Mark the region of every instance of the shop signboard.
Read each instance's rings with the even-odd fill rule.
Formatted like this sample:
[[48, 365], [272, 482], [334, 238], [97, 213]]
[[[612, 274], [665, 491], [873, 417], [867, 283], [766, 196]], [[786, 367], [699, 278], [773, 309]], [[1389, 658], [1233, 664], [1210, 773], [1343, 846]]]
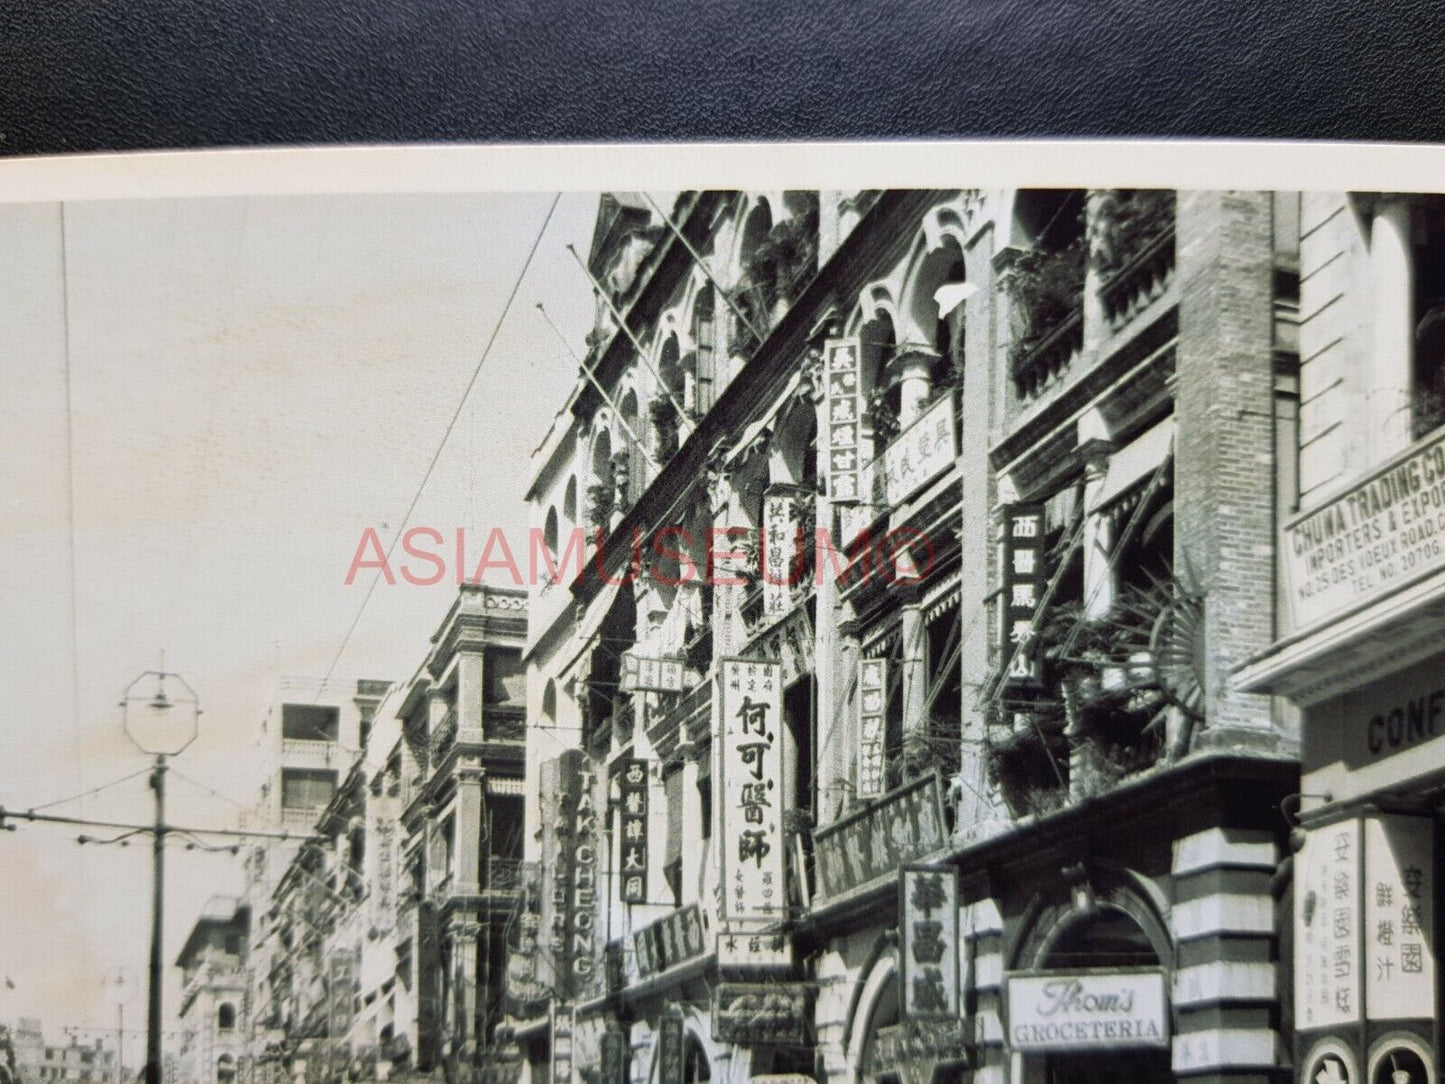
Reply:
[[1001, 565], [1002, 573], [998, 656], [1005, 667], [1004, 688], [1006, 692], [1036, 687], [1042, 677], [1041, 664], [1033, 647], [1038, 630], [1034, 626], [1040, 601], [1047, 584], [1045, 569], [1045, 512], [1042, 504], [1013, 504], [1005, 507], [1001, 529]]
[[684, 1084], [684, 1022], [680, 1012], [670, 1008], [663, 1011], [659, 1019], [657, 1029], [656, 1052], [657, 1065], [656, 1084]]
[[888, 697], [888, 660], [883, 658], [865, 658], [858, 661], [858, 704], [859, 716], [856, 782], [856, 795], [861, 799], [879, 798], [886, 791], [886, 713]]
[[574, 1021], [570, 1007], [560, 1004], [553, 1004], [552, 1011], [550, 1051], [551, 1067], [551, 1084], [572, 1084]]
[[1348, 693], [1342, 697], [1344, 763], [1351, 769], [1366, 768], [1402, 754], [1418, 750], [1445, 736], [1445, 658], [1435, 657], [1402, 674], [1395, 674]]
[[1436, 1012], [1437, 969], [1435, 948], [1433, 820], [1429, 817], [1375, 814], [1364, 820], [1364, 971], [1366, 1016], [1369, 1020], [1433, 1019]]
[[781, 969], [790, 967], [792, 963], [791, 940], [787, 935], [774, 931], [730, 929], [718, 933], [716, 945], [717, 964], [720, 971]]
[[1352, 1024], [1360, 1019], [1362, 990], [1360, 948], [1361, 920], [1361, 826], [1356, 818], [1311, 829], [1297, 857], [1294, 891], [1295, 981], [1296, 1029], [1308, 1030]]
[[829, 339], [825, 345], [825, 391], [827, 408], [829, 465], [827, 474], [828, 494], [834, 503], [857, 503], [861, 498], [860, 475], [861, 421], [860, 344], [857, 339]]
[[519, 868], [518, 887], [509, 936], [506, 977], [507, 996], [513, 1011], [522, 1016], [521, 1006], [544, 997], [544, 988], [538, 980], [538, 958], [541, 921], [541, 870], [537, 863], [523, 862]]
[[795, 588], [800, 588], [802, 584], [795, 583], [797, 576], [797, 557], [804, 540], [799, 537], [798, 492], [791, 486], [773, 486], [763, 497], [763, 524], [760, 568], [761, 572], [764, 622], [770, 623], [781, 618], [790, 611]]
[[747, 1045], [757, 1044], [800, 1045], [806, 1044], [811, 1008], [810, 988], [803, 983], [778, 982], [765, 984], [743, 983], [721, 983], [716, 990], [713, 1011], [713, 1036], [716, 1041]]
[[1373, 602], [1392, 591], [1445, 568], [1445, 430], [1423, 440], [1320, 507], [1306, 511], [1284, 525], [1281, 544], [1294, 628], [1310, 627], [1357, 606]]
[[896, 436], [881, 457], [886, 498], [889, 506], [896, 506], [951, 466], [955, 459], [955, 416], [953, 394], [944, 394], [910, 425]]
[[640, 655], [631, 649], [623, 653], [621, 662], [620, 685], [623, 692], [652, 692], [679, 693], [685, 691], [685, 662], [679, 657], [668, 656], [650, 657]]
[[942, 1019], [908, 1021], [878, 1029], [871, 1039], [866, 1069], [869, 1075], [875, 1078], [896, 1074], [904, 1084], [931, 1084], [937, 1067], [943, 1064], [971, 1064], [972, 1049], [966, 1022], [960, 1018]]
[[542, 819], [544, 876], [543, 938], [553, 961], [554, 988], [559, 995], [571, 996], [589, 993], [599, 979], [597, 923], [597, 875], [599, 851], [598, 778], [582, 752], [571, 750], [542, 766], [541, 775], [544, 815]]
[[718, 774], [722, 780], [720, 810], [722, 913], [728, 920], [777, 920], [783, 916], [784, 844], [781, 813], [782, 785], [782, 709], [781, 666], [777, 662], [735, 658], [721, 660], [717, 681], [718, 728]]
[[1063, 973], [1013, 974], [1008, 979], [1007, 993], [1009, 1038], [1014, 1050], [1030, 1051], [1105, 1049], [1170, 1046], [1170, 1036], [1164, 974], [1160, 969]]
[[958, 1016], [959, 1009], [958, 956], [958, 890], [957, 869], [907, 866], [900, 871], [899, 888], [900, 951], [899, 960], [902, 1016], [911, 1020]]
[[600, 1084], [628, 1084], [628, 1042], [626, 1034], [615, 1026], [608, 1026], [601, 1037], [600, 1046]]
[[621, 877], [620, 896], [623, 903], [644, 903], [648, 902], [649, 832], [649, 763], [646, 759], [626, 758], [619, 763], [621, 854]]
[[893, 877], [902, 865], [924, 859], [946, 845], [939, 781], [936, 773], [902, 785], [869, 806], [814, 831], [814, 851], [818, 901], [831, 898], [886, 877]]
[[639, 977], [645, 978], [703, 954], [707, 946], [701, 910], [697, 904], [690, 904], [667, 915], [632, 933]]

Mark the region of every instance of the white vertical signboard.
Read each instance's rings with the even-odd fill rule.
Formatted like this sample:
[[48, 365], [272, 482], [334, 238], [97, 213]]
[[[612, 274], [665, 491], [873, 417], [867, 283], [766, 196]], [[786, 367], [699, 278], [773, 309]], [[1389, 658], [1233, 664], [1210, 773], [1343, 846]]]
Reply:
[[904, 1020], [956, 1018], [959, 1012], [958, 955], [958, 897], [957, 870], [953, 868], [904, 867], [900, 872], [900, 945], [899, 962], [902, 1008]]
[[1369, 1020], [1434, 1018], [1437, 986], [1433, 912], [1434, 884], [1433, 826], [1431, 818], [1400, 815], [1371, 815], [1365, 820], [1364, 947], [1366, 1010]]
[[781, 819], [782, 783], [781, 665], [777, 662], [742, 659], [723, 659], [720, 664], [716, 702], [719, 707], [718, 771], [721, 777], [720, 831], [723, 914], [727, 919], [777, 920], [782, 917], [784, 894], [784, 844]]
[[763, 496], [763, 544], [761, 550], [761, 570], [764, 618], [771, 622], [787, 614], [790, 609], [794, 586], [794, 558], [798, 551], [796, 497], [792, 489], [776, 489]]
[[860, 799], [881, 797], [886, 790], [885, 753], [888, 664], [886, 659], [861, 659], [858, 664], [859, 720], [856, 796]]
[[860, 452], [861, 397], [860, 378], [860, 345], [856, 339], [828, 340], [825, 346], [825, 374], [828, 429], [828, 494], [835, 503], [857, 502], [861, 499]]
[[1295, 1007], [1297, 1028], [1305, 1030], [1350, 1024], [1360, 1020], [1361, 1006], [1360, 912], [1361, 830], [1358, 818], [1315, 828], [1308, 833], [1298, 861], [1295, 888]]

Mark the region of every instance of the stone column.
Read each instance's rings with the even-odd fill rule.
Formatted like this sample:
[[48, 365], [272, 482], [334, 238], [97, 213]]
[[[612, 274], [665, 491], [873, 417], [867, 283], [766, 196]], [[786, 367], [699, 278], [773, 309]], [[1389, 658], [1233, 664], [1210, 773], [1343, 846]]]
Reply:
[[451, 1033], [454, 1054], [459, 1062], [470, 1058], [477, 1048], [476, 1022], [478, 981], [477, 964], [477, 947], [481, 929], [479, 924], [469, 916], [454, 916], [450, 930], [451, 948], [453, 1029]]
[[927, 694], [926, 631], [920, 591], [915, 587], [895, 588], [899, 595], [901, 633], [901, 684], [903, 749], [902, 762], [905, 777], [912, 777], [920, 764], [928, 761], [928, 717], [925, 710]]
[[463, 743], [479, 743], [483, 738], [485, 723], [482, 714], [484, 656], [478, 652], [464, 652], [459, 654], [456, 666], [456, 681], [457, 741]]
[[484, 811], [483, 786], [484, 771], [479, 762], [459, 766], [457, 770], [454, 834], [454, 893], [462, 895], [477, 895], [481, 888], [481, 848], [485, 845], [482, 834]]
[[1369, 457], [1372, 465], [1386, 460], [1409, 445], [1413, 435], [1411, 401], [1414, 343], [1414, 280], [1411, 241], [1411, 204], [1406, 196], [1388, 195], [1380, 197], [1374, 205], [1370, 241], [1370, 268], [1374, 290], [1372, 309], [1374, 322], [1373, 355], [1368, 374]]
[[931, 370], [939, 355], [932, 350], [913, 344], [902, 344], [889, 366], [891, 378], [900, 386], [899, 429], [906, 429], [922, 414], [922, 406], [928, 399], [932, 391]]
[[[1110, 560], [1114, 542], [1111, 517], [1092, 511], [1086, 511], [1083, 541], [1084, 591], [1084, 619], [1090, 621], [1099, 620], [1108, 614], [1114, 603], [1116, 593]], [[1094, 503], [1106, 480], [1110, 456], [1115, 449], [1111, 441], [1096, 439], [1087, 442], [1078, 449], [1085, 466], [1083, 499], [1086, 510]]]
[[1085, 209], [1085, 226], [1088, 249], [1086, 257], [1082, 304], [1083, 330], [1083, 343], [1086, 351], [1106, 338], [1109, 330], [1100, 288], [1103, 281], [1098, 266], [1111, 255], [1114, 242], [1113, 218], [1118, 206], [1118, 196], [1113, 190], [1094, 189], [1087, 191]]

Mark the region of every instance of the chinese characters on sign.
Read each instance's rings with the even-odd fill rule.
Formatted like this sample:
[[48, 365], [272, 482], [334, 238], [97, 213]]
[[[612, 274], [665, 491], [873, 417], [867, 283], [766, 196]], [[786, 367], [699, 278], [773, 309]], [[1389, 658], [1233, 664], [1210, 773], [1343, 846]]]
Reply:
[[554, 960], [554, 984], [559, 992], [570, 996], [587, 991], [598, 976], [596, 926], [599, 898], [596, 890], [599, 831], [597, 811], [597, 774], [591, 770], [580, 750], [570, 750], [542, 766], [541, 777], [545, 815], [543, 819], [543, 859], [548, 889], [543, 908], [543, 922], [548, 948]]
[[1040, 663], [1034, 652], [1034, 621], [1039, 602], [1046, 585], [1044, 565], [1044, 513], [1041, 504], [1015, 504], [1007, 507], [1003, 513], [1001, 554], [1002, 594], [999, 607], [1000, 617], [999, 656], [1001, 664], [1008, 667], [1005, 677], [1005, 691], [1036, 685], [1041, 677]]
[[601, 1084], [627, 1084], [628, 1076], [628, 1047], [627, 1036], [618, 1028], [609, 1025], [602, 1035], [600, 1045]]
[[886, 789], [885, 755], [888, 664], [886, 659], [859, 659], [858, 668], [859, 706], [859, 739], [856, 788], [857, 797], [864, 799], [878, 798]]
[[682, 659], [670, 657], [644, 657], [627, 650], [622, 657], [620, 685], [623, 692], [660, 692], [677, 693], [685, 690], [684, 670], [685, 665]]
[[1399, 815], [1375, 815], [1365, 819], [1364, 941], [1365, 1003], [1369, 1020], [1414, 1018], [1433, 1019], [1436, 1009], [1436, 961], [1434, 947], [1434, 876], [1433, 825], [1430, 818]]
[[1361, 981], [1359, 951], [1360, 923], [1360, 821], [1348, 820], [1310, 830], [1299, 856], [1295, 889], [1295, 990], [1297, 1026], [1302, 1030], [1353, 1023], [1360, 1018]]
[[644, 978], [662, 971], [674, 965], [702, 954], [706, 944], [701, 911], [697, 904], [691, 904], [659, 919], [632, 933], [638, 976]]
[[715, 996], [713, 1034], [715, 1041], [743, 1044], [778, 1044], [803, 1045], [807, 1038], [807, 1021], [810, 1015], [809, 988], [802, 983], [780, 983], [768, 984], [721, 983]]
[[552, 1084], [572, 1084], [572, 1057], [573, 1021], [570, 1010], [560, 1005], [554, 1005], [553, 1009], [551, 1042], [550, 1047], [552, 1075]]
[[958, 1016], [958, 900], [957, 871], [951, 867], [944, 870], [920, 867], [905, 867], [900, 872], [900, 975], [902, 1014], [906, 1020]]
[[508, 997], [517, 1012], [521, 1011], [519, 1007], [544, 995], [537, 976], [537, 956], [541, 921], [540, 910], [541, 871], [536, 863], [525, 862], [520, 866], [518, 889], [508, 947], [506, 980]]
[[788, 968], [792, 963], [791, 939], [782, 933], [772, 932], [728, 930], [718, 934], [716, 948], [718, 969], [722, 971], [742, 969], [750, 970]]
[[934, 775], [908, 783], [886, 796], [877, 804], [814, 831], [814, 844], [818, 899], [830, 898], [894, 873], [902, 864], [923, 859], [944, 846], [945, 837], [938, 777]]
[[684, 1064], [684, 1027], [682, 1015], [676, 1009], [668, 1009], [663, 1011], [659, 1019], [656, 1054], [657, 1062], [656, 1084], [683, 1084]]
[[769, 622], [782, 617], [789, 611], [794, 587], [795, 567], [801, 544], [812, 540], [800, 540], [796, 495], [791, 487], [772, 487], [763, 497], [763, 522], [761, 568], [764, 620]]
[[621, 900], [625, 903], [646, 903], [648, 899], [648, 842], [649, 778], [648, 761], [641, 759], [631, 758], [621, 761], [619, 781], [621, 808], [620, 822], [621, 840]]
[[828, 340], [825, 347], [825, 369], [829, 466], [827, 478], [828, 494], [835, 503], [853, 503], [860, 500], [860, 348], [857, 339]]
[[396, 908], [396, 820], [387, 815], [395, 799], [384, 797], [377, 800], [377, 805], [383, 807], [374, 817], [370, 830], [375, 850], [375, 881], [371, 896], [371, 925], [380, 931], [387, 931], [393, 928]]
[[774, 662], [737, 659], [721, 660], [716, 701], [720, 716], [719, 771], [722, 781], [721, 828], [722, 913], [729, 919], [775, 919], [783, 917], [784, 851], [781, 816], [782, 776], [781, 666]]
[[912, 424], [895, 438], [885, 451], [882, 459], [885, 495], [889, 505], [897, 505], [949, 467], [955, 458], [954, 396], [946, 394], [930, 407]]

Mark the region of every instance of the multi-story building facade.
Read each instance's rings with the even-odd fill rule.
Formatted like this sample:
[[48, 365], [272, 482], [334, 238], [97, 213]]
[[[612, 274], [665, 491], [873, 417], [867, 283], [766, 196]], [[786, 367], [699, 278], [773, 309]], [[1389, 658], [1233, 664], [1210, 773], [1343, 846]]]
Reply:
[[603, 197], [589, 263], [599, 310], [580, 380], [540, 451], [529, 500], [558, 572], [533, 588], [528, 649], [529, 845], [541, 882], [518, 967], [517, 1043], [537, 1079], [688, 1083], [799, 1072], [826, 1081], [1274, 1080], [1288, 1065], [1288, 984], [1276, 873], [1288, 828], [1278, 804], [1299, 789], [1293, 710], [1229, 677], [1282, 633], [1274, 528], [1297, 497], [1299, 197], [1261, 193], [1042, 191], [685, 193], [667, 209], [630, 194]]
[[1299, 1080], [1419, 1082], [1439, 1080], [1441, 982], [1436, 950], [1441, 935], [1440, 823], [1445, 767], [1445, 661], [1438, 632], [1445, 609], [1445, 411], [1445, 338], [1445, 215], [1438, 195], [1320, 192], [1304, 196], [1301, 251], [1299, 501], [1279, 525], [1279, 578], [1290, 604], [1274, 642], [1244, 659], [1235, 676], [1238, 689], [1279, 693], [1303, 710], [1303, 780], [1291, 813], [1301, 825], [1293, 867], [1294, 1051]]
[[358, 721], [359, 748], [311, 818], [306, 841], [294, 847], [267, 899], [261, 945], [266, 946], [266, 965], [255, 969], [263, 1028], [255, 1036], [258, 1077], [312, 1082], [468, 1078], [489, 1060], [501, 1013], [507, 925], [514, 909], [522, 852], [525, 706], [520, 658], [526, 630], [525, 595], [520, 591], [466, 584], [432, 639], [431, 649], [411, 680], [386, 688], [368, 682], [365, 693], [374, 700]]
[[175, 962], [183, 977], [179, 1007], [180, 1045], [176, 1054], [182, 1078], [195, 1084], [236, 1084], [246, 1050], [247, 944], [250, 931], [250, 909], [235, 899], [218, 898], [211, 901], [196, 920]]
[[[0, 1080], [13, 1070], [15, 1084], [57, 1084], [68, 1081], [84, 1084], [111, 1084], [118, 1079], [115, 1052], [99, 1040], [84, 1043], [72, 1035], [65, 1044], [47, 1044], [40, 1019], [20, 1018], [8, 1032], [8, 1050], [0, 1043]], [[13, 1067], [7, 1057], [7, 1053], [13, 1055]]]

